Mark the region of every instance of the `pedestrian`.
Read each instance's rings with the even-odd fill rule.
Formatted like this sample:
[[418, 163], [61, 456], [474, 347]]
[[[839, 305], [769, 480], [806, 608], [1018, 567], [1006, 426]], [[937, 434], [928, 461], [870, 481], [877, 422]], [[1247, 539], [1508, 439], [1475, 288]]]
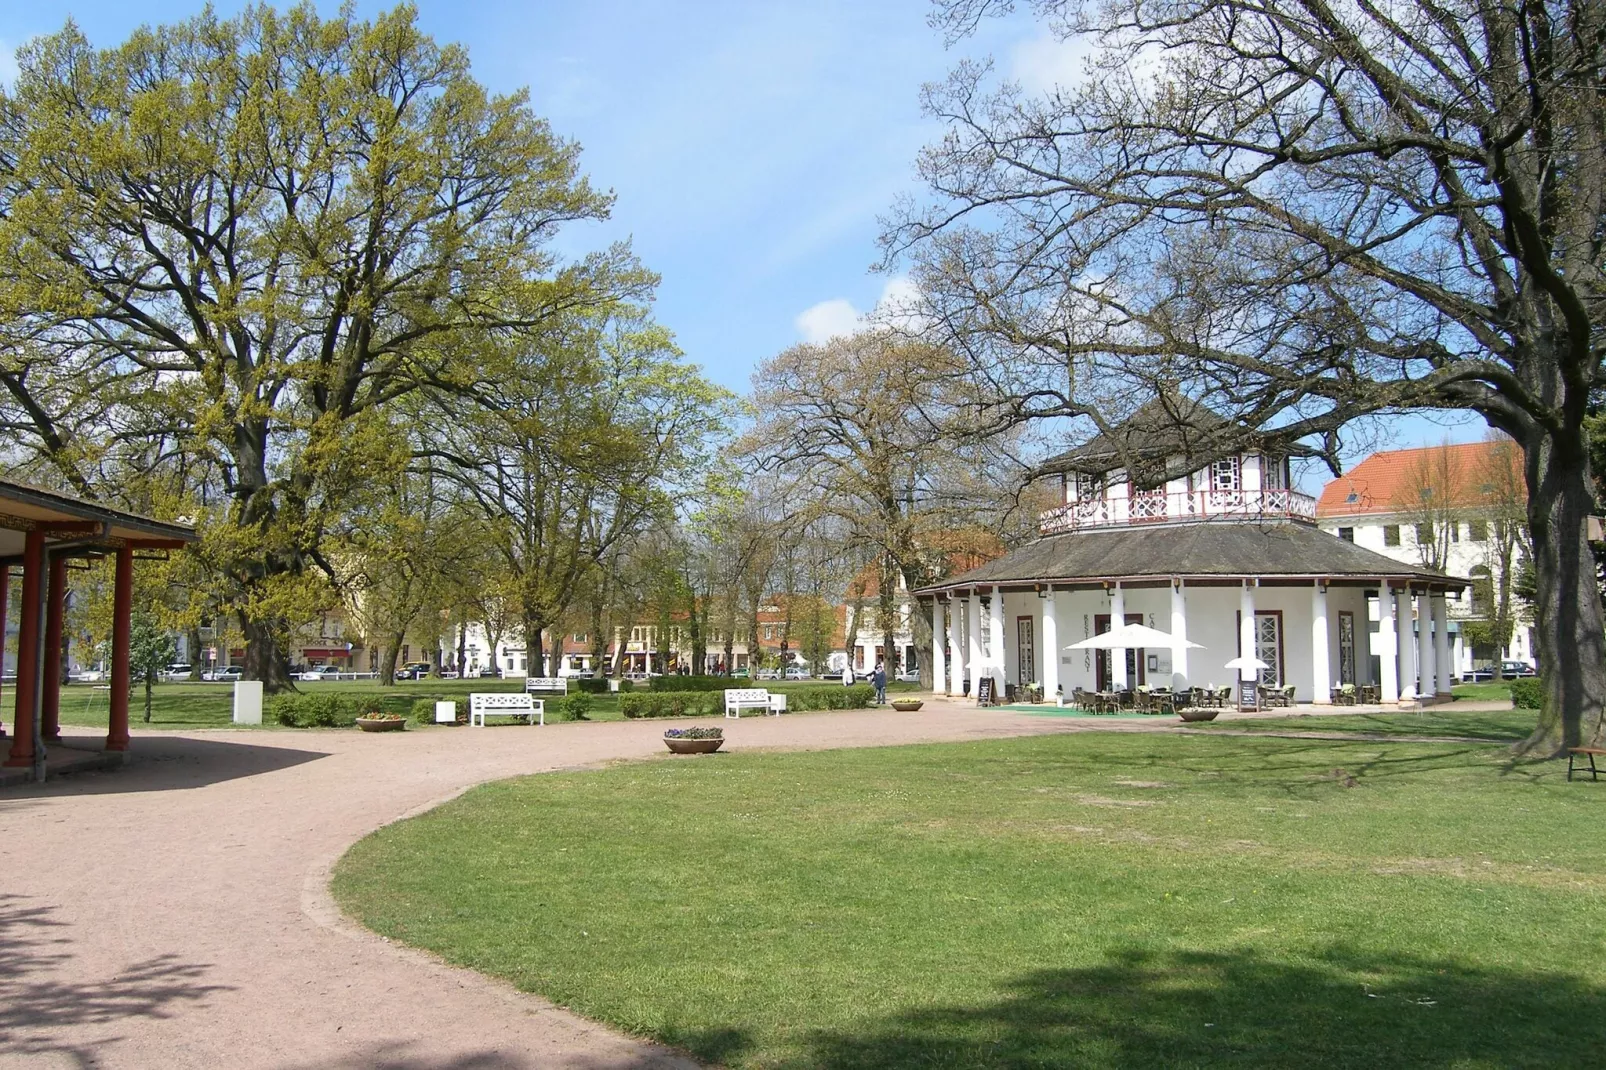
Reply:
[[851, 686], [854, 682], [854, 674], [851, 667], [851, 662], [845, 664], [842, 673], [842, 681], [844, 686]]
[[886, 674], [884, 662], [877, 661], [872, 679], [876, 692], [875, 701], [877, 705], [886, 703]]

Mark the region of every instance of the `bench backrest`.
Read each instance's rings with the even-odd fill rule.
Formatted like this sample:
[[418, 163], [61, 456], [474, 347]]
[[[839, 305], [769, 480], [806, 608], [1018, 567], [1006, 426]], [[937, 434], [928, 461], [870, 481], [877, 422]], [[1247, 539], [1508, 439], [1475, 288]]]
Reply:
[[739, 702], [767, 702], [769, 697], [768, 689], [756, 688], [747, 688], [745, 689], [725, 689], [724, 696], [726, 703]]
[[545, 691], [552, 691], [567, 694], [568, 684], [567, 678], [559, 677], [527, 677], [525, 684], [526, 692]]
[[471, 711], [490, 710], [533, 711], [534, 707], [532, 697], [526, 693], [497, 692], [495, 693], [471, 693], [470, 697]]

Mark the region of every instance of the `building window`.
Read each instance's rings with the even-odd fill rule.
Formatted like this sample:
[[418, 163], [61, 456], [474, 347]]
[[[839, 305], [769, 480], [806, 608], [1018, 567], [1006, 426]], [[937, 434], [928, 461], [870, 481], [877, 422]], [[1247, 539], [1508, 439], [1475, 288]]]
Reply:
[[1262, 488], [1268, 490], [1278, 490], [1287, 489], [1287, 484], [1285, 468], [1286, 459], [1267, 455], [1262, 455], [1261, 461], [1262, 477]]
[[1355, 540], [1355, 529], [1352, 527], [1340, 527], [1338, 530], [1338, 537], [1343, 540], [1353, 543]]
[[1415, 524], [1414, 528], [1415, 539], [1417, 544], [1423, 546], [1429, 546], [1435, 543], [1435, 537], [1432, 525], [1426, 524]]
[[1390, 547], [1399, 547], [1401, 538], [1399, 525], [1385, 525], [1383, 529], [1384, 545]]
[[1450, 543], [1460, 543], [1461, 527], [1460, 522], [1450, 522], [1447, 527]]
[[1488, 523], [1484, 520], [1473, 520], [1468, 523], [1468, 539], [1472, 542], [1486, 542], [1488, 538]]
[[1079, 473], [1075, 477], [1074, 487], [1077, 501], [1092, 501], [1103, 497], [1103, 487], [1100, 477], [1091, 474]]
[[1211, 489], [1218, 491], [1237, 491], [1240, 486], [1240, 464], [1238, 456], [1220, 459], [1211, 465]]

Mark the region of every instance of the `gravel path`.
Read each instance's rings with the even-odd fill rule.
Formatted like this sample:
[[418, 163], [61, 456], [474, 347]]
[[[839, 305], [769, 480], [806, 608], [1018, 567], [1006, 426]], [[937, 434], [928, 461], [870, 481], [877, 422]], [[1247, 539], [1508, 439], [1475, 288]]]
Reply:
[[[663, 721], [422, 731], [376, 736], [353, 732], [224, 731], [139, 735], [128, 767], [0, 792], [0, 1067], [205, 1068], [504, 1070], [539, 1067], [640, 1068], [690, 1065], [674, 1054], [616, 1033], [501, 984], [385, 941], [343, 919], [325, 890], [330, 867], [352, 843], [373, 829], [490, 779], [660, 755]], [[850, 747], [1096, 730], [1170, 730], [1156, 722], [1036, 717], [939, 701], [912, 715], [885, 710], [746, 719], [728, 729], [732, 749]]]

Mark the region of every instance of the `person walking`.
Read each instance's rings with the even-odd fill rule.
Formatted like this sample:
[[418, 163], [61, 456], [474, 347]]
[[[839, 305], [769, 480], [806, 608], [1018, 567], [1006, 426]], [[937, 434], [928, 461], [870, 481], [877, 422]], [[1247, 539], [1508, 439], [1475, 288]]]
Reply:
[[872, 678], [876, 690], [875, 701], [877, 705], [886, 703], [886, 674], [884, 662], [877, 661]]
[[844, 665], [842, 676], [842, 682], [845, 687], [851, 686], [854, 682], [854, 674], [851, 666], [851, 662]]

